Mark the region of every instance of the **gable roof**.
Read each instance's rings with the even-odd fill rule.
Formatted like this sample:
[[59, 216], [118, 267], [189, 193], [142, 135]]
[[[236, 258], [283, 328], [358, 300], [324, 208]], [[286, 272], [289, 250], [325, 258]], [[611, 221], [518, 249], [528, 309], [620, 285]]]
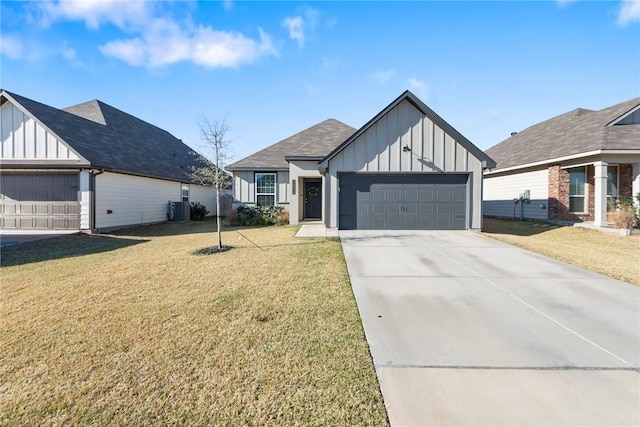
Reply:
[[410, 91], [406, 90], [397, 98], [375, 116], [368, 122], [354, 133], [346, 140], [320, 161], [320, 167], [326, 167], [329, 161], [343, 150], [394, 108], [402, 102], [406, 100], [410, 103], [456, 141], [477, 158], [485, 163], [485, 167], [490, 168], [495, 167], [495, 161], [472, 143], [436, 113], [432, 110]]
[[578, 108], [534, 125], [512, 136], [487, 150], [487, 154], [496, 160], [498, 170], [530, 164], [558, 158], [601, 150], [619, 150], [640, 149], [640, 125], [636, 124], [626, 125], [615, 123], [640, 104], [640, 98], [636, 98], [596, 111]]
[[328, 119], [276, 143], [228, 166], [228, 170], [246, 169], [251, 170], [264, 169], [289, 169], [287, 159], [299, 159], [320, 160], [327, 154], [352, 134], [356, 129], [335, 119]]
[[31, 116], [90, 162], [91, 167], [124, 173], [186, 182], [190, 182], [191, 166], [201, 167], [211, 163], [168, 132], [113, 107], [98, 100], [91, 101], [61, 110], [10, 92], [1, 90], [1, 96], [20, 106]]

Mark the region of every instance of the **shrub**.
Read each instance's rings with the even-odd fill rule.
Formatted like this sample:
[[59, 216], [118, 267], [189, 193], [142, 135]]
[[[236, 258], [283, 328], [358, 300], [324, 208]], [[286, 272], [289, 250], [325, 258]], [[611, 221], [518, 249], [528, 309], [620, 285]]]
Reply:
[[280, 206], [239, 206], [237, 209], [233, 219], [232, 223], [236, 225], [250, 226], [263, 225], [270, 225], [279, 224], [284, 208]]
[[205, 205], [204, 205], [199, 202], [194, 202], [190, 203], [190, 214], [191, 220], [198, 221], [203, 219], [211, 212], [207, 210], [207, 209]]
[[290, 219], [289, 215], [289, 211], [283, 209], [280, 214], [278, 218], [278, 225], [289, 225], [289, 221]]
[[636, 220], [633, 206], [625, 205], [621, 204], [618, 210], [612, 214], [612, 219], [615, 227], [623, 229], [629, 229], [633, 227]]

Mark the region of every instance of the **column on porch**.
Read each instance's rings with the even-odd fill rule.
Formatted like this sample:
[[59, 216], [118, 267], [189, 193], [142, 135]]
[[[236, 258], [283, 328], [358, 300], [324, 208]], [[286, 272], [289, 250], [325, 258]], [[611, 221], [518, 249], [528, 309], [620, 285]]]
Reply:
[[634, 201], [634, 203], [637, 207], [639, 203], [640, 205], [640, 201], [636, 199], [636, 195], [640, 194], [640, 163], [636, 163], [632, 165], [632, 192], [631, 196]]
[[595, 193], [594, 202], [594, 225], [598, 227], [605, 227], [608, 225], [607, 216], [607, 171], [608, 163], [602, 161], [594, 162], [594, 181]]

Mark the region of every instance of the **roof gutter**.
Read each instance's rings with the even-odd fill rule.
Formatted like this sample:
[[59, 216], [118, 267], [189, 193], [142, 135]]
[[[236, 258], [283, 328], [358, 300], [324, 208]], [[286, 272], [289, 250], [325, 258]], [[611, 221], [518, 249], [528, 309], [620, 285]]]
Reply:
[[492, 170], [488, 174], [508, 172], [520, 169], [524, 169], [549, 164], [557, 163], [569, 160], [578, 159], [583, 157], [587, 157], [605, 154], [616, 155], [627, 155], [640, 154], [640, 150], [603, 150], [601, 149], [588, 152], [559, 157], [536, 162]]

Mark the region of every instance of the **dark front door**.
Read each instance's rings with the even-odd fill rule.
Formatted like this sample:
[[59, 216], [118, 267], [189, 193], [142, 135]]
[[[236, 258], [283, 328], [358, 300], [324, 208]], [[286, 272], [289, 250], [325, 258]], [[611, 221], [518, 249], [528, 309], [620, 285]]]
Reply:
[[322, 199], [322, 185], [321, 181], [304, 181], [304, 219], [321, 219]]

